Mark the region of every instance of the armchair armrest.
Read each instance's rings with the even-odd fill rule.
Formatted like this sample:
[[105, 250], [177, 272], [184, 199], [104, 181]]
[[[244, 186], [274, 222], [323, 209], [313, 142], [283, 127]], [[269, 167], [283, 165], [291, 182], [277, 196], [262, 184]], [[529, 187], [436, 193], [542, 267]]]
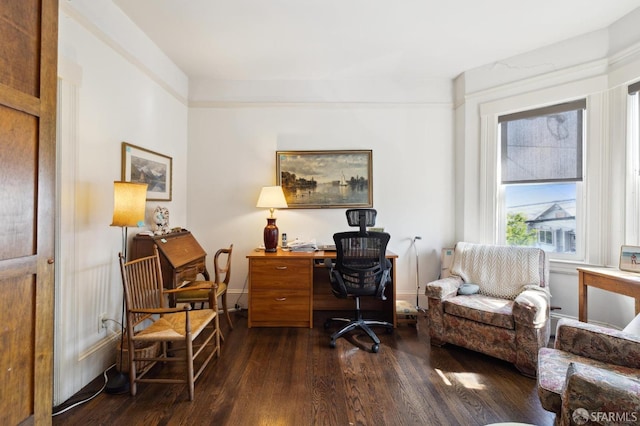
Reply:
[[514, 301], [513, 311], [514, 319], [517, 323], [536, 328], [544, 326], [547, 322], [549, 318], [549, 308], [550, 302], [548, 293], [545, 289], [540, 287], [531, 286], [519, 294]]
[[455, 296], [457, 293], [458, 289], [463, 282], [462, 278], [458, 276], [452, 276], [445, 278], [441, 279], [428, 283], [425, 290], [426, 295], [431, 298], [441, 299], [441, 300]]
[[617, 330], [565, 318], [563, 318], [558, 322], [555, 341], [555, 348], [578, 355], [603, 362], [634, 368], [640, 368], [640, 337]]
[[[587, 411], [590, 416], [608, 416], [615, 415], [614, 424], [637, 424], [640, 419], [640, 380], [632, 377], [622, 375], [610, 370], [579, 363], [570, 363], [567, 372], [566, 380], [562, 393], [562, 404], [561, 419], [570, 420], [574, 414], [574, 411], [580, 408]], [[597, 424], [610, 424], [612, 419], [608, 418], [601, 418]], [[575, 423], [561, 423], [562, 424], [573, 424]]]

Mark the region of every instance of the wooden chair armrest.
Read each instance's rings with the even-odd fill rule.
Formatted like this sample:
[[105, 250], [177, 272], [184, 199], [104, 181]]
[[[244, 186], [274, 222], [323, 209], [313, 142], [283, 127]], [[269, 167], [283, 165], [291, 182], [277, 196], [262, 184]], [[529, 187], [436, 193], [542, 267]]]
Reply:
[[211, 290], [215, 291], [218, 287], [218, 284], [212, 281], [195, 281], [192, 283], [199, 283], [193, 285], [187, 284], [178, 288], [172, 289], [167, 289], [163, 290], [163, 293], [170, 294], [183, 292], [197, 290]]
[[158, 314], [164, 314], [182, 312], [191, 310], [190, 306], [187, 305], [182, 307], [168, 308], [158, 308], [136, 309], [131, 309], [130, 311], [135, 313]]

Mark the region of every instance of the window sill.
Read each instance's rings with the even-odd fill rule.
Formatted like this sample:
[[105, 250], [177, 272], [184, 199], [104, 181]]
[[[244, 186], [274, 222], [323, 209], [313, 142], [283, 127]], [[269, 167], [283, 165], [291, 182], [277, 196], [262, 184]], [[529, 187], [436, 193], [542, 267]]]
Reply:
[[570, 260], [550, 259], [550, 272], [555, 273], [569, 275], [577, 275], [577, 268], [582, 267], [615, 267], [617, 266], [605, 265], [601, 265], [591, 264], [586, 262]]

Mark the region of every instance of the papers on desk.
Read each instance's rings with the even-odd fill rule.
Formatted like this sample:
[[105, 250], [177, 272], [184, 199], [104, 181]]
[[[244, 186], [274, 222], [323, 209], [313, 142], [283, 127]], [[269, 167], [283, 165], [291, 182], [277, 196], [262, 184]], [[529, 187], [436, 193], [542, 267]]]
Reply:
[[306, 241], [296, 240], [288, 243], [287, 247], [293, 252], [313, 252], [318, 249], [315, 240]]

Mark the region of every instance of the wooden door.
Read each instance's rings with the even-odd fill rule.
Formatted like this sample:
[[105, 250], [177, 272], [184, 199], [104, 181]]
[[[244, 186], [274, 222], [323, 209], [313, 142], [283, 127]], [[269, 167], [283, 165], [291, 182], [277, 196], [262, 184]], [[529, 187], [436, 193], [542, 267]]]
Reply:
[[3, 424], [50, 424], [52, 408], [54, 281], [55, 134], [56, 114], [58, 0], [1, 0], [0, 5], [0, 301], [0, 410]]

